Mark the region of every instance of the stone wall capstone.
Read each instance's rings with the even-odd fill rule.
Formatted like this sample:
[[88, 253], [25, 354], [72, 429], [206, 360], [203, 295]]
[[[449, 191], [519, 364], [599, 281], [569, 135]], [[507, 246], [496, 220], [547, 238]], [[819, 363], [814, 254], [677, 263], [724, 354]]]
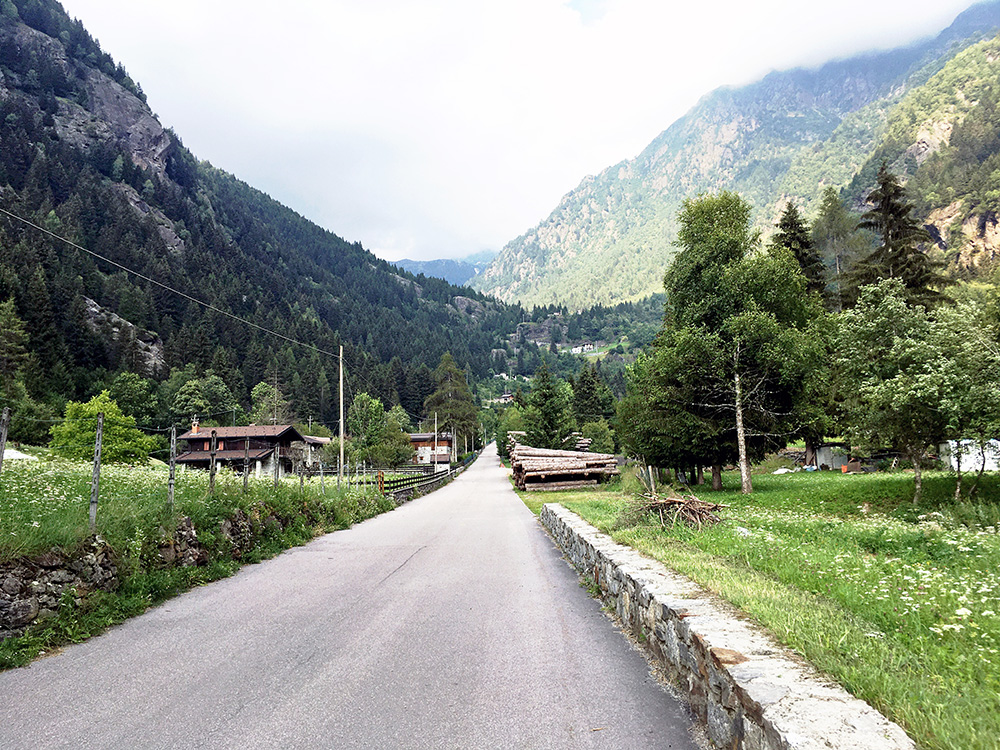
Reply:
[[658, 663], [687, 694], [692, 709], [707, 728], [708, 737], [716, 747], [751, 750], [913, 750], [914, 743], [899, 726], [816, 671], [690, 581], [628, 547], [619, 544], [558, 504], [545, 504], [540, 519], [571, 562], [584, 575], [591, 576], [624, 625], [644, 643]]

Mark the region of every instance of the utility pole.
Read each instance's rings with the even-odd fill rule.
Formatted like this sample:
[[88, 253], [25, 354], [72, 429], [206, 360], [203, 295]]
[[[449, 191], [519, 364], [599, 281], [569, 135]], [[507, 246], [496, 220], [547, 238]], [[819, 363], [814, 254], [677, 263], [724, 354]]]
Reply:
[[174, 506], [174, 496], [176, 476], [176, 424], [172, 424], [171, 429], [169, 464], [168, 487], [168, 507], [172, 513]]
[[434, 428], [433, 451], [432, 455], [433, 465], [433, 471], [436, 475], [437, 469], [437, 455], [438, 451], [437, 446], [437, 423], [438, 417], [437, 412], [435, 412], [434, 419]]
[[343, 474], [344, 452], [345, 433], [344, 412], [344, 389], [343, 380], [344, 376], [343, 369], [343, 346], [341, 345], [339, 351], [340, 356], [339, 361], [340, 365], [339, 372], [339, 400], [340, 434], [339, 456], [338, 469], [338, 491], [340, 491]]
[[9, 423], [10, 421], [10, 411], [9, 407], [4, 407], [0, 419], [0, 470], [2, 470], [3, 456], [7, 440]]
[[102, 438], [104, 418], [104, 413], [100, 411], [97, 415], [97, 419], [92, 479], [92, 488], [89, 513], [90, 527], [91, 532], [96, 531], [96, 520], [99, 492], [100, 470], [102, 447]]

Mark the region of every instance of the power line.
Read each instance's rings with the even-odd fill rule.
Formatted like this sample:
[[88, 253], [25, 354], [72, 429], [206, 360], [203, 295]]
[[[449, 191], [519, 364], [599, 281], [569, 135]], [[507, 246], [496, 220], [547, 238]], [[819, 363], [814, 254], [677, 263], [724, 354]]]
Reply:
[[[340, 360], [341, 355], [295, 339], [241, 317], [216, 306], [196, 298], [96, 252], [86, 248], [0, 206], [0, 213], [24, 224], [89, 255], [185, 299], [250, 327], [288, 342]], [[361, 373], [357, 373], [353, 377], [362, 381], [374, 391], [378, 390], [375, 385]], [[424, 418], [404, 409], [408, 416], [419, 424]]]
[[340, 355], [292, 338], [243, 318], [209, 303], [203, 301], [143, 274], [109, 258], [82, 246], [26, 219], [0, 207], [0, 212], [55, 239], [161, 288], [222, 315], [265, 333], [286, 341], [334, 358], [339, 359]]

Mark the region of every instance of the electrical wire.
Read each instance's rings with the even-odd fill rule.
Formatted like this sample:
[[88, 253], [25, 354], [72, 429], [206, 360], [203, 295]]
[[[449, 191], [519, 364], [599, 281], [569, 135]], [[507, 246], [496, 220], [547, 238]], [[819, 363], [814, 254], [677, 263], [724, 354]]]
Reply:
[[120, 263], [80, 245], [1, 207], [0, 213], [18, 221], [70, 246], [163, 289], [245, 325], [288, 342], [334, 358], [339, 359], [340, 355], [290, 337], [241, 317], [209, 303], [203, 301], [143, 274]]

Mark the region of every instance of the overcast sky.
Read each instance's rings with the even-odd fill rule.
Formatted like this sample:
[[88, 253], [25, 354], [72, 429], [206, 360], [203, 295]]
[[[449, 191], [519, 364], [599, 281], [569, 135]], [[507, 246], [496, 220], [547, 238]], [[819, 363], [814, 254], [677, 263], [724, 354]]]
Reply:
[[495, 250], [540, 221], [587, 175], [635, 155], [711, 89], [755, 81], [771, 70], [814, 65], [863, 50], [894, 47], [940, 31], [970, 4], [970, 0], [846, 0], [835, 3], [776, 0], [739, 1], [607, 0], [274, 0], [61, 0], [143, 88], [153, 110], [199, 158], [212, 162], [327, 228], [387, 259], [457, 257], [487, 249]]

